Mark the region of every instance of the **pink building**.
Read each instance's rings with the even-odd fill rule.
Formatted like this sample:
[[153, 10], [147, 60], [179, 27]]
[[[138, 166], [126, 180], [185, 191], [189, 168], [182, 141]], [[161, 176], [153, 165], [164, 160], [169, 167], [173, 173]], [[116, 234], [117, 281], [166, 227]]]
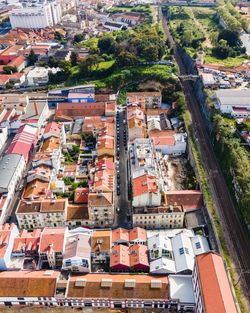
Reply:
[[27, 125], [22, 125], [18, 130], [7, 151], [7, 154], [11, 154], [13, 153], [23, 155], [26, 163], [26, 165], [33, 151], [36, 144], [39, 132], [39, 128], [29, 125], [25, 124]]

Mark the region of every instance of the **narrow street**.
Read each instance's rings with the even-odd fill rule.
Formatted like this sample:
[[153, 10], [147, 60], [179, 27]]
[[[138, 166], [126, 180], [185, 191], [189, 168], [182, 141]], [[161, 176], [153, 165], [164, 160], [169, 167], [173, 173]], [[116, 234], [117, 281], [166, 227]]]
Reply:
[[[250, 297], [250, 274], [249, 270], [250, 264], [250, 255], [249, 242], [247, 237], [240, 222], [223, 174], [216, 158], [210, 138], [207, 131], [205, 122], [202, 116], [200, 107], [195, 95], [192, 82], [188, 81], [182, 81], [182, 87], [185, 95], [187, 106], [192, 118], [192, 126], [197, 146], [199, 150], [201, 161], [206, 173], [210, 190], [223, 233], [235, 270], [240, 279], [241, 289], [246, 299], [249, 301]], [[180, 73], [182, 75], [189, 75], [189, 73], [184, 62], [183, 61], [181, 52], [176, 45], [171, 34], [165, 17], [163, 17], [163, 22], [164, 30], [172, 47], [175, 51], [175, 59], [179, 67]]]
[[121, 111], [120, 113], [119, 111], [119, 133], [116, 134], [118, 135], [119, 134], [119, 167], [120, 183], [119, 181], [120, 189], [120, 195], [118, 196], [117, 207], [119, 208], [119, 212], [116, 212], [117, 216], [117, 225], [118, 227], [122, 227], [129, 228], [130, 226], [130, 204], [128, 200], [128, 177], [127, 172], [128, 174], [127, 167], [127, 151], [125, 150], [124, 137], [124, 131], [126, 131], [126, 125], [124, 125], [123, 121], [125, 117], [124, 113], [123, 112], [125, 111]]

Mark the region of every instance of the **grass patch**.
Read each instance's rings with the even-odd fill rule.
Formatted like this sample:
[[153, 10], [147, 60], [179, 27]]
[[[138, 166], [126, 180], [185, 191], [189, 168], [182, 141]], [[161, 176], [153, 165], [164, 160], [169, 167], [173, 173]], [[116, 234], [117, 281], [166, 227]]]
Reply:
[[98, 68], [102, 70], [105, 70], [111, 67], [115, 62], [115, 60], [111, 60], [109, 61], [104, 61], [99, 63]]
[[96, 37], [94, 37], [92, 38], [87, 40], [80, 43], [80, 46], [91, 49], [98, 49], [98, 40], [100, 40]]
[[207, 54], [205, 56], [205, 64], [219, 64], [226, 67], [233, 67], [240, 66], [247, 58], [239, 56], [235, 57], [229, 57], [226, 59], [224, 59], [222, 60]]

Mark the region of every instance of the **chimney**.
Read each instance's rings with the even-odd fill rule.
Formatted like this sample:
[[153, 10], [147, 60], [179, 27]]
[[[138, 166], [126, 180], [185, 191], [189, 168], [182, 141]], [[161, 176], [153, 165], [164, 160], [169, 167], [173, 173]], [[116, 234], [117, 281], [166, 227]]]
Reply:
[[34, 107], [36, 116], [37, 115], [39, 115], [38, 109], [36, 101], [34, 101]]

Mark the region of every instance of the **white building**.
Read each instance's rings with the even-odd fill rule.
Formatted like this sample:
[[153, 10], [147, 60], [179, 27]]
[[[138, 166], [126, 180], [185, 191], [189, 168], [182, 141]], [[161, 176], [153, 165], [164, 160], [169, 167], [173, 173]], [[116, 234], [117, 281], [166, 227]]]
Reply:
[[190, 310], [190, 312], [192, 312], [195, 306], [195, 300], [193, 286], [192, 280], [192, 276], [190, 275], [169, 275], [169, 289], [170, 297], [171, 301], [177, 302], [178, 304], [178, 311], [182, 309], [185, 311]]
[[2, 148], [6, 142], [8, 137], [8, 128], [6, 127], [0, 127], [0, 149], [2, 149]]
[[155, 175], [157, 176], [158, 172], [157, 165], [155, 158], [155, 151], [154, 147], [153, 142], [152, 140], [148, 138], [143, 138], [145, 139], [137, 139], [130, 145], [129, 149], [130, 157], [131, 169], [131, 173], [133, 178], [143, 175], [146, 173], [150, 174]]
[[144, 174], [133, 179], [132, 183], [133, 187], [133, 199], [132, 203], [133, 207], [141, 207], [160, 206], [161, 204], [161, 195], [158, 184], [158, 180], [157, 180], [156, 176], [152, 175]]
[[179, 207], [165, 207], [133, 208], [133, 225], [138, 227], [142, 227], [147, 229], [151, 229], [180, 228], [184, 228], [184, 219], [185, 213], [182, 207], [178, 206]]
[[180, 155], [186, 152], [187, 142], [187, 134], [185, 133], [176, 133], [168, 137], [156, 137], [158, 136], [153, 137], [153, 139], [156, 151], [160, 151], [163, 155]]
[[[0, 192], [1, 194], [5, 194], [5, 199], [4, 206], [5, 210], [6, 210], [15, 192], [15, 189], [18, 184], [22, 178], [23, 174], [26, 165], [25, 162], [23, 155], [16, 154], [12, 153], [14, 154], [6, 154], [0, 161], [0, 173], [1, 171], [0, 180]], [[6, 211], [5, 213], [2, 209], [0, 223], [3, 223], [5, 216]]]
[[215, 98], [217, 107], [222, 113], [231, 115], [233, 117], [237, 118], [250, 117], [250, 89], [232, 89], [230, 90], [219, 90], [215, 92]]
[[29, 71], [29, 72], [27, 75], [27, 85], [30, 86], [44, 85], [48, 83], [49, 79], [48, 73], [48, 69], [43, 67], [36, 67]]
[[86, 273], [91, 272], [91, 235], [92, 231], [81, 227], [68, 231], [66, 239], [65, 252], [64, 250], [62, 270], [68, 270], [72, 272], [82, 273]]
[[49, 81], [49, 72], [51, 72], [54, 74], [61, 70], [59, 69], [61, 68], [51, 68], [39, 67], [35, 67], [31, 70], [30, 70], [26, 77], [28, 87], [29, 86], [33, 86], [46, 85]]
[[173, 274], [177, 273], [182, 274], [191, 274], [193, 269], [194, 265], [195, 256], [206, 252], [210, 250], [208, 243], [206, 238], [202, 236], [195, 236], [192, 230], [181, 229], [183, 230], [151, 231], [150, 233], [148, 230], [148, 244], [150, 263], [150, 272], [154, 274]]
[[14, 9], [11, 11], [10, 16], [11, 28], [33, 28], [37, 29], [41, 28], [52, 27], [60, 22], [62, 14], [61, 10], [60, 5], [53, 1], [51, 2], [45, 2], [42, 4], [33, 7], [29, 7]]
[[20, 202], [16, 212], [16, 216], [18, 221], [19, 227], [25, 229], [30, 229], [48, 227], [59, 227], [65, 225], [67, 213], [68, 201], [67, 199], [61, 199], [39, 200], [35, 200], [30, 199], [21, 201]]
[[18, 236], [19, 232], [17, 226], [14, 224], [8, 225], [10, 224], [5, 224], [0, 226], [0, 269], [1, 271], [9, 269], [8, 268], [8, 266], [11, 260], [11, 255], [14, 243], [14, 239]]

